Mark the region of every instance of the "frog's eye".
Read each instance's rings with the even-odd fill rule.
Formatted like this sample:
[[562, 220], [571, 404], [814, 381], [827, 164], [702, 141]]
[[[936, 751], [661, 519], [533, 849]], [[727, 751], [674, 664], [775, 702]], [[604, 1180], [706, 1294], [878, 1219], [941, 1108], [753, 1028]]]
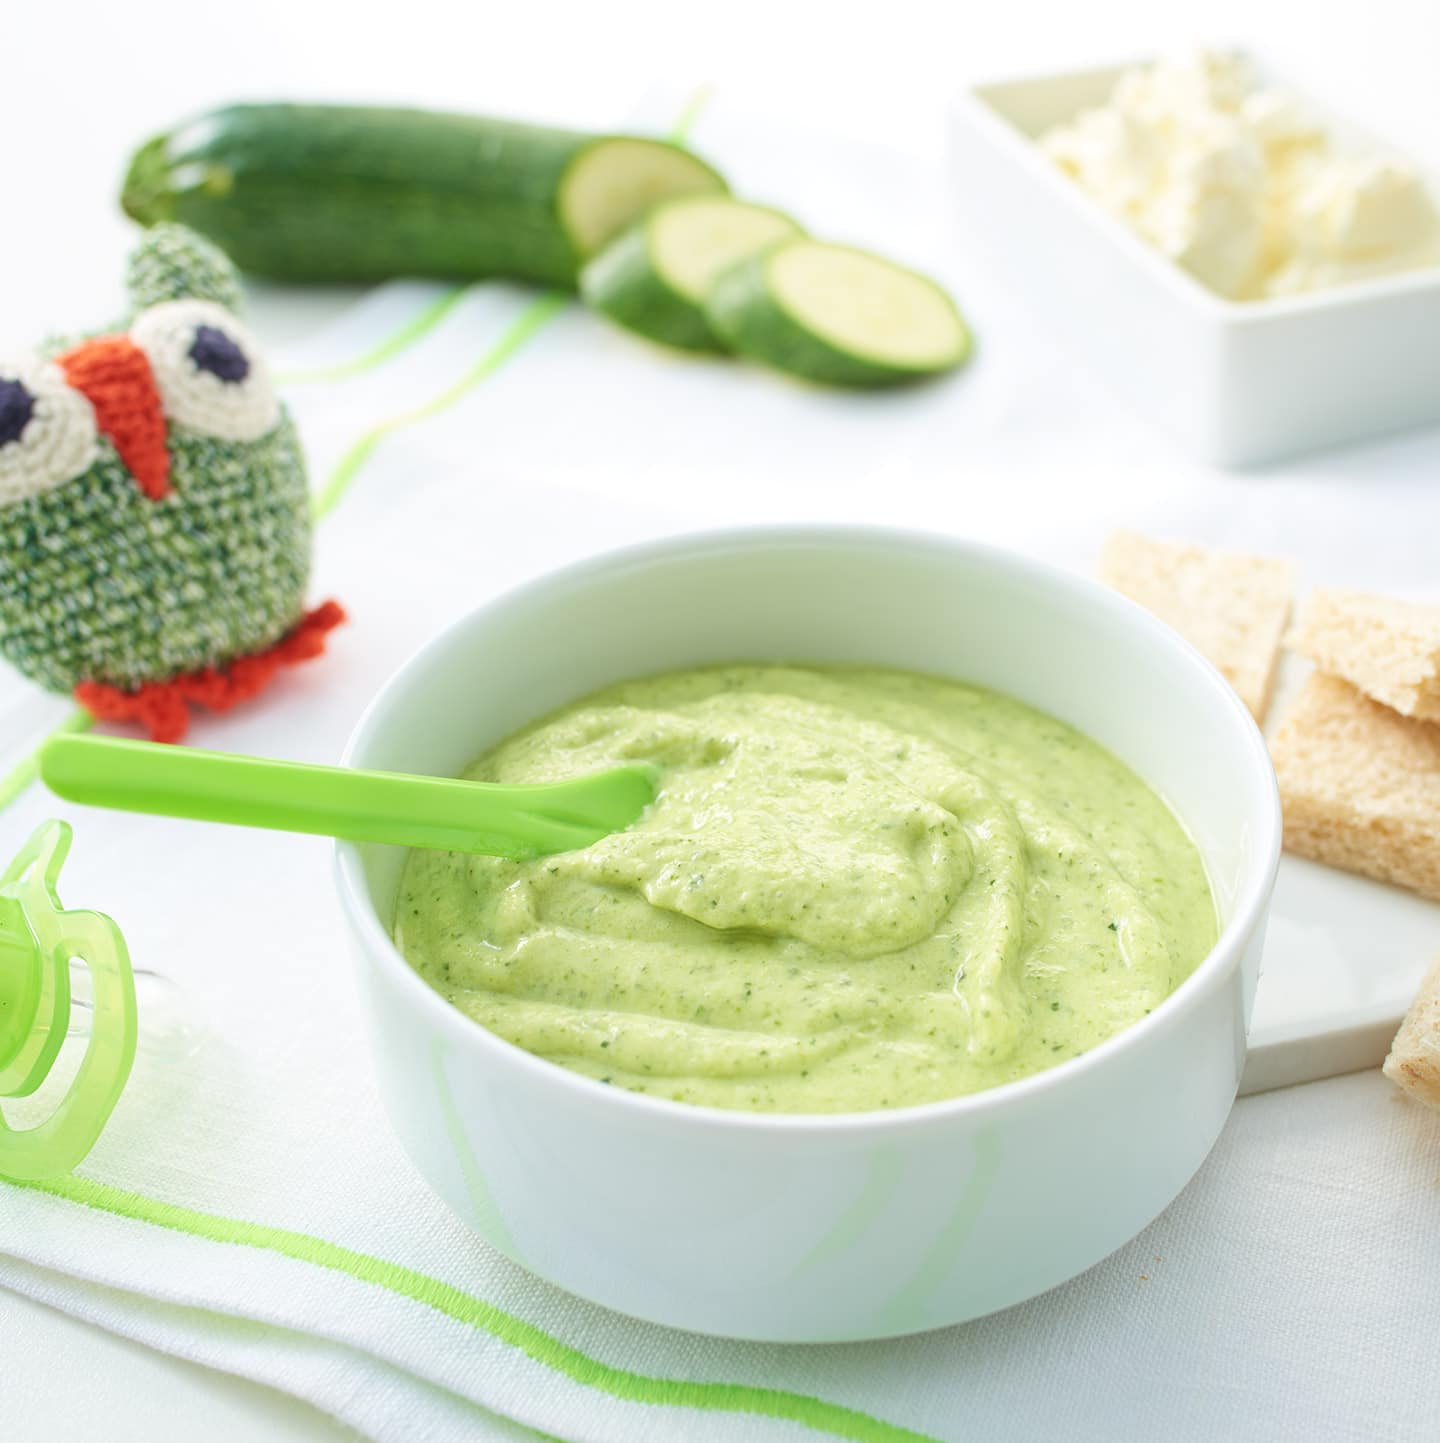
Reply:
[[36, 360], [18, 363], [0, 363], [0, 505], [8, 505], [63, 484], [87, 471], [97, 457], [97, 422], [90, 402], [70, 385], [61, 369], [52, 363]]
[[269, 373], [249, 331], [224, 307], [210, 301], [187, 299], [161, 303], [144, 311], [131, 326], [130, 337], [149, 360], [167, 417], [181, 429], [230, 441], [253, 441], [273, 430], [279, 418], [279, 403]]

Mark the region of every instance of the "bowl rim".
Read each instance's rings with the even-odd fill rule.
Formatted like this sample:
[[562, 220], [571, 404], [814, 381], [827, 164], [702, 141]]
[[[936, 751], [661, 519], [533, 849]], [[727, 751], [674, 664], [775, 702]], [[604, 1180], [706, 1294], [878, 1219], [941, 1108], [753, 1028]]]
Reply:
[[1140, 627], [1184, 655], [1212, 687], [1243, 733], [1259, 786], [1254, 815], [1244, 820], [1256, 828], [1255, 862], [1236, 890], [1232, 914], [1209, 951], [1185, 980], [1150, 1012], [1098, 1045], [1049, 1069], [969, 1094], [895, 1108], [831, 1113], [760, 1113], [671, 1100], [630, 1091], [581, 1075], [509, 1043], [460, 1011], [429, 986], [403, 958], [372, 901], [356, 843], [337, 839], [332, 855], [333, 878], [343, 914], [368, 962], [406, 993], [427, 1023], [458, 1046], [489, 1052], [498, 1066], [521, 1069], [539, 1084], [572, 1094], [575, 1103], [614, 1108], [657, 1125], [735, 1133], [865, 1135], [981, 1118], [1051, 1092], [1108, 1064], [1172, 1027], [1226, 979], [1266, 916], [1278, 869], [1282, 829], [1279, 790], [1265, 739], [1242, 700], [1217, 669], [1189, 642], [1143, 607], [1088, 577], [989, 543], [916, 529], [852, 524], [792, 523], [681, 532], [607, 550], [544, 572], [500, 592], [450, 622], [406, 658], [375, 694], [350, 734], [340, 763], [351, 768], [385, 725], [387, 712], [408, 687], [412, 674], [487, 613], [502, 605], [522, 604], [559, 586], [576, 586], [619, 569], [705, 553], [779, 546], [853, 547], [929, 551], [956, 560], [975, 556], [1109, 612], [1119, 626]]

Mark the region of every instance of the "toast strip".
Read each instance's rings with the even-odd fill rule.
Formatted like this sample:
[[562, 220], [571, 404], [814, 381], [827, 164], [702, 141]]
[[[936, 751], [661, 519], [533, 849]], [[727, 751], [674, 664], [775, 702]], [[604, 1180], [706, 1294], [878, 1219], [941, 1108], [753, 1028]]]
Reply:
[[1132, 532], [1116, 531], [1107, 538], [1100, 556], [1099, 579], [1142, 605], [1178, 631], [1216, 666], [1240, 695], [1257, 721], [1263, 721], [1270, 700], [1281, 640], [1289, 618], [1297, 571], [1291, 562], [1152, 540]]
[[1426, 720], [1440, 720], [1440, 606], [1398, 600], [1335, 588], [1319, 588], [1310, 595], [1287, 645], [1311, 659], [1319, 669], [1344, 677], [1366, 694], [1408, 716]]
[[1437, 958], [1424, 978], [1414, 1001], [1396, 1037], [1384, 1065], [1384, 1074], [1416, 1100], [1440, 1109], [1440, 958]]
[[1409, 888], [1440, 901], [1440, 726], [1406, 717], [1367, 697], [1342, 678], [1314, 672], [1278, 728], [1270, 745], [1283, 803], [1286, 850], [1317, 861]]

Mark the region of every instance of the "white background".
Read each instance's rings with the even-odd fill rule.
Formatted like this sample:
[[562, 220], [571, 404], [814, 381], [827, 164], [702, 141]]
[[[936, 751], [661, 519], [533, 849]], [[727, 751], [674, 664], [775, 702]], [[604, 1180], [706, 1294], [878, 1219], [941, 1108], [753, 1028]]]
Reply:
[[[109, 315], [130, 229], [113, 202], [126, 156], [138, 139], [223, 99], [299, 97], [406, 101], [599, 125], [612, 124], [657, 84], [675, 94], [708, 80], [769, 116], [929, 153], [942, 147], [946, 104], [961, 81], [1107, 61], [1194, 42], [1232, 39], [1263, 51], [1296, 80], [1432, 161], [1440, 162], [1440, 119], [1435, 73], [1440, 54], [1440, 5], [1431, 0], [1370, 0], [1362, 7], [1232, 0], [1185, 4], [1111, 0], [844, 3], [588, 3], [319, 5], [305, 0], [103, 4], [9, 0], [0, 23], [6, 74], [0, 94], [0, 350], [51, 330]], [[0, 1431], [7, 1440], [101, 1436], [113, 1439], [337, 1438], [341, 1430], [299, 1404], [150, 1353], [0, 1293]], [[268, 290], [258, 295], [253, 318], [263, 337], [280, 344], [323, 322], [354, 296]], [[1013, 438], [1024, 462], [1103, 469], [1110, 434], [1065, 428], [1065, 454], [1047, 458], [1035, 437]], [[1131, 454], [1166, 456], [1141, 430]], [[1422, 440], [1432, 475], [1440, 482], [1440, 446]]]

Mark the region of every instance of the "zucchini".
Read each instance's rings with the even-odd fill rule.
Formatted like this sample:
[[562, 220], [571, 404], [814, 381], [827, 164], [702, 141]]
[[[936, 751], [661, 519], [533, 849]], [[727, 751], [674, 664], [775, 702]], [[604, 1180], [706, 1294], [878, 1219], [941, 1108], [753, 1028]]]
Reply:
[[706, 315], [715, 331], [735, 351], [801, 378], [841, 386], [877, 386], [919, 379], [960, 366], [971, 350], [970, 332], [951, 297], [932, 280], [871, 254], [845, 246], [802, 239], [785, 242], [722, 275], [706, 300]]
[[580, 133], [478, 117], [416, 110], [329, 105], [253, 104], [222, 108], [145, 143], [133, 157], [121, 194], [124, 211], [143, 224], [177, 220], [213, 239], [241, 268], [283, 280], [372, 282], [398, 275], [462, 278], [505, 276], [573, 289], [583, 261], [658, 201], [679, 195], [727, 190], [714, 169], [677, 144], [648, 138]]
[[780, 241], [801, 236], [803, 231], [791, 218], [774, 209], [721, 196], [692, 196], [662, 203], [596, 255], [581, 271], [580, 292], [589, 305], [623, 326], [650, 339], [683, 349], [716, 351], [724, 349], [704, 315], [704, 300], [719, 275]]

